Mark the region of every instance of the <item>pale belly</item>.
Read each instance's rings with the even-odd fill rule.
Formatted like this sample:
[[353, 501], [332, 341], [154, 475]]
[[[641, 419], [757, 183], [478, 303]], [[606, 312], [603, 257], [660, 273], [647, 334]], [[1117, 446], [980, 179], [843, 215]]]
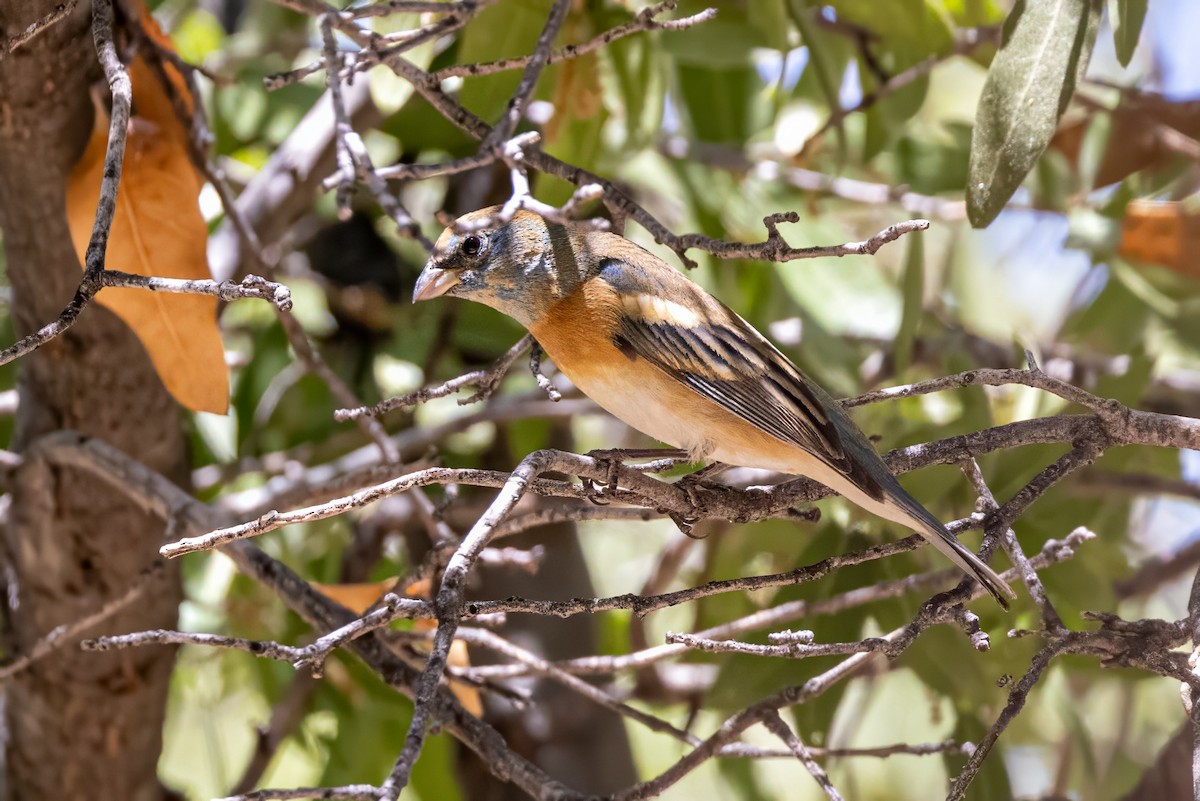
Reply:
[[708, 455], [715, 446], [696, 425], [694, 405], [672, 388], [663, 385], [667, 378], [645, 373], [656, 368], [629, 365], [625, 370], [571, 369], [560, 367], [580, 390], [611, 414], [635, 429], [669, 446], [686, 450], [698, 459], [712, 458]]
[[607, 411], [633, 428], [671, 447], [686, 450], [696, 461], [709, 461], [812, 477], [818, 480], [834, 478], [826, 466], [797, 446], [780, 441], [713, 403], [643, 360], [630, 361], [622, 355], [620, 359], [601, 360], [610, 366], [600, 369], [592, 359], [585, 364], [555, 362], [580, 390]]

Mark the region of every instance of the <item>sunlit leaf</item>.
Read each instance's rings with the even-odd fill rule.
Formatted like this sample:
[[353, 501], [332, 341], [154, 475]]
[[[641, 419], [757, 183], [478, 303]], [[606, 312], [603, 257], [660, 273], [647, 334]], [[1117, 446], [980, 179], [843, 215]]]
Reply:
[[984, 227], [994, 220], [1045, 149], [1089, 59], [1100, 19], [1099, 6], [1090, 0], [1024, 0], [1015, 7], [1006, 23], [1006, 42], [992, 63], [979, 104], [970, 157], [967, 199], [969, 220], [975, 227]]
[[[384, 115], [393, 114], [411, 98], [414, 92], [412, 83], [395, 74], [393, 70], [384, 65], [369, 71], [368, 76], [371, 99]], [[434, 19], [432, 15], [414, 14], [397, 14], [372, 18], [372, 26], [376, 33], [389, 34], [417, 29], [423, 24], [430, 24]], [[427, 68], [434, 54], [436, 41], [430, 40], [406, 51], [405, 58], [422, 69]]]
[[[489, 61], [504, 58], [520, 56], [531, 52], [544, 26], [551, 3], [547, 0], [528, 0], [520, 3], [497, 4], [486, 7], [474, 17], [461, 36], [458, 51], [458, 60], [463, 63]], [[522, 70], [511, 70], [480, 77], [465, 78], [459, 97], [461, 104], [491, 123], [497, 118], [521, 79]]]

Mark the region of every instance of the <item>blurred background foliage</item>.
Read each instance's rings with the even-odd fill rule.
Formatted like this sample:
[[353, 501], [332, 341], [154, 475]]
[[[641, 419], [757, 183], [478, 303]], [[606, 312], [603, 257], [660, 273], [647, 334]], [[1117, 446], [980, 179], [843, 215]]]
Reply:
[[[615, 180], [674, 231], [757, 241], [766, 213], [796, 208], [803, 218], [782, 231], [792, 245], [857, 241], [898, 220], [928, 215], [933, 228], [886, 247], [875, 258], [821, 259], [779, 265], [719, 260], [695, 250], [697, 280], [773, 338], [798, 364], [839, 396], [981, 366], [1018, 366], [1027, 347], [1054, 373], [1136, 407], [1200, 414], [1197, 161], [1162, 141], [1160, 125], [1193, 138], [1200, 130], [1200, 62], [1192, 37], [1200, 18], [1192, 0], [1155, 0], [1135, 27], [1136, 1], [1107, 3], [1090, 67], [1049, 148], [991, 227], [974, 231], [966, 221], [964, 197], [975, 110], [1011, 3], [1000, 0], [715, 0], [717, 19], [686, 31], [639, 34], [544, 71], [530, 115], [549, 153]], [[490, 363], [522, 334], [513, 322], [472, 303], [408, 304], [423, 253], [364, 197], [351, 220], [337, 220], [332, 194], [314, 192], [286, 223], [284, 272], [302, 322], [329, 360], [367, 403]], [[1176, 686], [1075, 658], [1058, 661], [973, 787], [970, 798], [1122, 798], [1183, 719]], [[800, 735], [812, 745], [844, 747], [978, 739], [1006, 701], [1005, 678], [1023, 674], [1036, 643], [1006, 638], [1008, 629], [1038, 627], [1036, 611], [1025, 601], [1007, 615], [986, 601], [975, 605], [994, 647], [981, 655], [952, 627], [934, 628], [887, 671], [855, 679], [793, 712]], [[1196, 479], [1200, 462], [1169, 450], [1126, 449], [1109, 452], [1089, 473], [1046, 494], [1016, 527], [1027, 554], [1082, 524], [1101, 535], [1073, 560], [1043, 573], [1049, 591], [1070, 626], [1089, 608], [1174, 619], [1186, 608], [1183, 576], [1131, 595], [1120, 584], [1149, 558], [1178, 551], [1199, 529], [1195, 502], [1135, 493], [1104, 477], [1119, 473]], [[357, 428], [332, 421], [336, 403], [322, 383], [299, 372], [273, 314], [265, 304], [237, 303], [223, 309], [222, 328], [235, 364], [231, 413], [193, 416], [196, 481], [202, 498], [252, 492], [280, 473], [329, 461], [365, 446]], [[216, 151], [236, 184], [251, 184], [324, 92], [321, 76], [268, 93], [263, 77], [308, 63], [320, 53], [311, 19], [274, 5], [233, 0], [165, 0], [153, 9], [183, 57], [222, 78], [203, 85]], [[174, 679], [162, 777], [194, 799], [223, 795], [235, 784], [256, 745], [256, 729], [295, 688], [292, 668], [241, 654], [184, 648]], [[266, 786], [379, 782], [398, 753], [411, 707], [353, 659], [339, 654], [303, 705], [303, 715], [260, 781]], [[788, 569], [901, 533], [833, 499], [817, 524], [715, 525], [689, 549], [673, 585]], [[976, 388], [862, 407], [854, 415], [884, 450], [1061, 411], [1060, 401], [1024, 387]], [[364, 579], [404, 575], [420, 557], [405, 513], [382, 504], [352, 516], [283, 529], [258, 542], [311, 581], [338, 582], [345, 549], [359, 527], [381, 527], [379, 558]], [[308, 636], [303, 625], [217, 554], [188, 558], [182, 627], [294, 643]], [[476, 146], [384, 69], [367, 74], [373, 118], [362, 130], [376, 164], [430, 162], [473, 154]], [[578, 449], [645, 443], [608, 418], [477, 424], [438, 443], [437, 457], [447, 465], [504, 467], [551, 441]], [[862, 565], [802, 587], [721, 596], [649, 617], [643, 635], [653, 644], [668, 630], [695, 630], [795, 598], [816, 599], [943, 563], [925, 549]], [[416, 49], [411, 60], [429, 68], [528, 54], [544, 22], [549, 0], [499, 0], [457, 34]], [[669, 522], [580, 524], [578, 533], [597, 596], [637, 591], [677, 533]], [[696, 654], [686, 660], [708, 666], [711, 688], [697, 700], [697, 731], [786, 684], [795, 684], [833, 663]], [[833, 783], [854, 799], [940, 798], [962, 755], [829, 760]], [[818, 799], [819, 790], [798, 763], [711, 761], [668, 793], [674, 799]], [[508, 196], [503, 172], [484, 172], [403, 185], [399, 195], [432, 237], [436, 210], [460, 213]], [[798, 623], [824, 643], [857, 639], [908, 622], [923, 599], [912, 595]], [[455, 744], [439, 734], [427, 746], [407, 796], [428, 801], [470, 797], [457, 777]], [[904, 477], [914, 494], [945, 520], [970, 514], [975, 496], [958, 471], [941, 466]], [[1039, 445], [982, 458], [983, 472], [1002, 501], [1066, 448]], [[631, 19], [642, 3], [575, 2], [559, 40], [580, 42]], [[512, 72], [444, 82], [468, 109], [495, 120], [520, 76]], [[681, 745], [631, 724], [627, 730], [639, 773], [651, 776], [680, 758]], [[389, 430], [423, 429], [478, 410], [449, 398], [386, 419]], [[594, 621], [600, 653], [629, 652], [631, 615], [608, 612]], [[1176, 202], [1165, 234], [1135, 236], [1148, 200]], [[552, 204], [565, 202], [574, 187], [538, 175], [534, 194]], [[493, 403], [535, 389], [529, 373], [518, 368]], [[690, 710], [648, 701], [653, 712], [685, 726]], [[487, 494], [465, 492], [454, 502], [464, 522]], [[882, 84], [916, 66], [920, 75], [874, 100]], [[418, 16], [377, 20], [381, 32], [419, 24]], [[817, 174], [848, 182], [833, 191], [810, 191]], [[679, 264], [633, 225], [626, 235]], [[220, 205], [203, 197], [213, 231], [221, 225]], [[684, 0], [679, 16], [709, 4]]]

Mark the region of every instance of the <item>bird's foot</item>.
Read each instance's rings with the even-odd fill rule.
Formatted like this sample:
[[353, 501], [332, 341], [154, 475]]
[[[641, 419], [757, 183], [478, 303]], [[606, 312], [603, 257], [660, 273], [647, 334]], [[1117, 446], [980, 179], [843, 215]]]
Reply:
[[586, 499], [593, 504], [604, 506], [608, 505], [610, 501], [607, 497], [613, 486], [596, 481], [589, 477], [581, 476], [580, 480]]
[[661, 471], [688, 457], [685, 451], [673, 449], [596, 449], [585, 454], [598, 462], [605, 472], [605, 478], [601, 480], [581, 476], [581, 482], [589, 500], [599, 505], [606, 505], [610, 502], [609, 497], [618, 489], [620, 470], [627, 460], [657, 459], [649, 466], [650, 470]]
[[680, 478], [674, 485], [685, 493], [694, 513], [685, 516], [677, 513], [667, 513], [683, 534], [699, 539], [703, 537], [694, 533], [694, 525], [706, 516], [706, 504], [702, 494], [711, 484], [711, 480], [730, 468], [730, 465], [716, 462]]
[[715, 462], [694, 472], [684, 476], [675, 482], [675, 486], [682, 490], [688, 497], [689, 502], [698, 513], [702, 513], [704, 505], [701, 491], [712, 484], [712, 480], [732, 467], [721, 462]]

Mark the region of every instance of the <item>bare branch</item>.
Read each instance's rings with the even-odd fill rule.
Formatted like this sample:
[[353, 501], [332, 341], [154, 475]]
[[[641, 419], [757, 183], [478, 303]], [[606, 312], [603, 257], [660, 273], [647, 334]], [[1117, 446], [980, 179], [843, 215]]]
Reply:
[[[698, 742], [697, 738], [654, 716], [639, 710], [621, 701], [604, 691], [507, 640], [491, 632], [472, 628], [459, 628], [459, 636], [468, 643], [480, 646], [517, 661], [538, 675], [543, 675], [573, 690], [582, 696], [642, 724], [652, 731], [667, 734], [682, 742], [694, 745]], [[470, 675], [469, 671], [460, 671], [465, 675]]]
[[319, 638], [308, 646], [296, 647], [269, 641], [260, 641], [220, 635], [166, 630], [153, 630], [120, 635], [110, 635], [84, 641], [81, 646], [84, 650], [106, 651], [151, 645], [174, 645], [185, 644], [238, 650], [257, 656], [291, 663], [297, 669], [309, 667], [314, 677], [322, 675], [324, 662], [332, 651], [371, 631], [385, 626], [398, 618], [431, 617], [430, 605], [425, 601], [403, 598], [389, 592], [381, 600], [382, 606]]
[[997, 529], [993, 521], [1000, 507], [987, 484], [976, 461], [972, 459], [962, 464], [962, 470], [979, 494], [981, 510], [988, 516], [988, 526], [1000, 538], [1007, 553], [1019, 571], [1023, 582], [1041, 611], [1045, 627], [1051, 631], [1061, 631], [1065, 629], [1061, 617], [1047, 596], [1044, 586], [1023, 551], [1011, 527], [1004, 527], [1002, 531]]
[[738, 653], [758, 656], [800, 659], [814, 657], [860, 653], [866, 653], [882, 650], [889, 644], [881, 638], [867, 638], [860, 641], [840, 643], [814, 644], [795, 643], [766, 645], [728, 640], [720, 640], [705, 638], [683, 633], [668, 632], [665, 637], [667, 643], [682, 645], [690, 649], [711, 653]]
[[[695, 633], [694, 636], [708, 639], [729, 638], [768, 628], [783, 626], [797, 620], [808, 620], [881, 600], [898, 597], [910, 592], [944, 586], [958, 575], [954, 570], [943, 570], [851, 590], [824, 599], [811, 601], [799, 600], [777, 605]], [[678, 644], [662, 644], [624, 655], [585, 657], [557, 663], [558, 667], [576, 674], [609, 674], [654, 664], [684, 654], [689, 648]], [[1038, 554], [1030, 559], [1038, 570], [1073, 558], [1080, 546], [1096, 536], [1090, 531], [1080, 527], [1061, 540], [1049, 540]], [[520, 598], [503, 601], [472, 601], [468, 606], [468, 614], [492, 614], [503, 611], [542, 612], [532, 604], [552, 602], [527, 602]], [[510, 678], [528, 674], [520, 665], [473, 666], [469, 673], [477, 678]], [[972, 582], [967, 600], [984, 596], [985, 590]], [[904, 634], [912, 642], [905, 628], [891, 637], [894, 643]]]
[[433, 647], [415, 688], [413, 715], [403, 748], [390, 775], [381, 788], [380, 801], [394, 801], [408, 782], [412, 768], [422, 748], [427, 728], [433, 717], [435, 694], [441, 680], [464, 606], [467, 575], [475, 561], [494, 535], [496, 527], [509, 515], [535, 478], [547, 470], [562, 469], [560, 454], [552, 451], [537, 451], [525, 458], [512, 473], [506, 485], [464, 538], [445, 567], [435, 601], [438, 623]]
[[112, 270], [104, 270], [101, 280], [104, 287], [136, 288], [159, 292], [213, 296], [225, 301], [244, 299], [258, 299], [273, 303], [282, 313], [292, 310], [291, 291], [284, 285], [253, 275], [248, 275], [240, 281], [217, 281], [209, 279], [178, 279], [136, 275]]
[[83, 650], [103, 652], [153, 645], [195, 645], [230, 649], [283, 661], [295, 661], [300, 658], [301, 649], [269, 641], [256, 641], [243, 638], [212, 634], [158, 629], [120, 635], [108, 635], [84, 641], [80, 644]]
[[[524, 153], [524, 161], [530, 166], [579, 186], [594, 184], [602, 187], [605, 204], [612, 210], [635, 220], [652, 234], [656, 242], [666, 245], [676, 252], [687, 266], [696, 266], [686, 255], [686, 249], [694, 248], [702, 249], [724, 258], [772, 258], [772, 254], [782, 255], [785, 260], [828, 255], [844, 255], [872, 253], [882, 245], [909, 231], [921, 229], [923, 221], [912, 221], [893, 230], [886, 230], [867, 240], [839, 246], [811, 248], [781, 248], [777, 243], [769, 241], [755, 244], [735, 243], [695, 234], [680, 236], [673, 234], [654, 217], [613, 183], [591, 172], [564, 162], [540, 151]], [[449, 121], [470, 135], [482, 141], [499, 144], [491, 139], [493, 128], [468, 111], [441, 89], [438, 81], [400, 55], [381, 55], [379, 59], [407, 81]], [[339, 24], [338, 29], [365, 49], [372, 46], [370, 38], [350, 25]], [[311, 6], [324, 7], [318, 0], [295, 0]]]
[[411, 407], [452, 394], [467, 386], [477, 386], [477, 392], [469, 398], [459, 401], [461, 405], [488, 399], [498, 388], [501, 381], [522, 353], [530, 347], [533, 342], [532, 335], [527, 334], [515, 344], [490, 368], [467, 373], [437, 385], [430, 386], [404, 396], [387, 399], [371, 407], [344, 408], [335, 411], [334, 416], [339, 421], [355, 419], [364, 416], [377, 416], [396, 409]]
[[387, 16], [399, 13], [465, 14], [471, 15], [487, 3], [476, 0], [452, 0], [447, 2], [420, 0], [384, 0], [372, 4], [343, 12], [343, 16], [347, 16], [352, 19]]
[[[493, 151], [489, 151], [447, 162], [436, 164], [400, 164], [379, 168], [375, 171], [381, 178], [390, 179], [423, 180], [431, 177], [458, 174], [493, 164], [501, 158], [501, 153]], [[523, 150], [535, 146], [540, 140], [540, 134], [536, 132], [524, 132], [512, 138], [510, 142], [513, 147]], [[328, 178], [325, 183], [325, 188], [332, 188]]]

